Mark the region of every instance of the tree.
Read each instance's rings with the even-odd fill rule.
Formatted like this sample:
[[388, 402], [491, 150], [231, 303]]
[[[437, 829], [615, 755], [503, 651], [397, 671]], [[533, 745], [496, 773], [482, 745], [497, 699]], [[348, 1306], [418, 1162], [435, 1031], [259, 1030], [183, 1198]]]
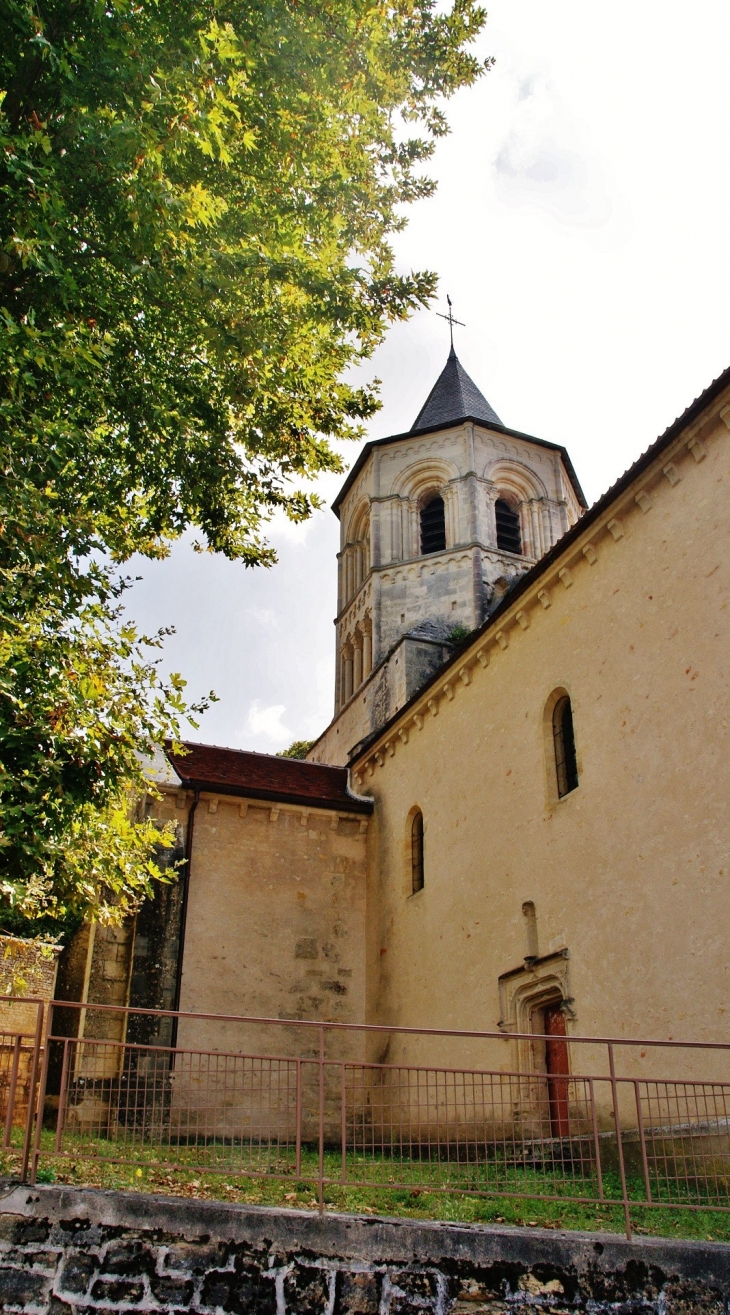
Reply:
[[[387, 238], [403, 223], [403, 205], [433, 188], [420, 169], [446, 125], [439, 101], [476, 78], [484, 67], [466, 49], [485, 19], [475, 0], [455, 0], [450, 13], [437, 13], [433, 0], [325, 0], [321, 3], [166, 0], [0, 0], [4, 34], [0, 60], [0, 612], [4, 640], [3, 719], [16, 753], [0, 776], [0, 871], [11, 897], [23, 901], [42, 870], [45, 892], [63, 889], [62, 868], [73, 818], [75, 854], [90, 853], [83, 821], [118, 809], [124, 788], [140, 782], [130, 754], [170, 733], [183, 709], [177, 690], [165, 693], [116, 614], [113, 568], [136, 552], [158, 557], [188, 525], [199, 528], [202, 545], [253, 566], [274, 560], [261, 532], [262, 520], [278, 507], [302, 520], [318, 502], [300, 483], [341, 465], [330, 440], [356, 436], [377, 405], [376, 391], [343, 382], [347, 367], [370, 356], [390, 323], [429, 299], [436, 281], [431, 273], [397, 274]], [[95, 718], [74, 735], [88, 769], [69, 788], [63, 771], [52, 787], [64, 802], [46, 815], [49, 850], [36, 868], [26, 846], [19, 878], [19, 837], [47, 796], [45, 774], [17, 775], [56, 724], [44, 684], [64, 671], [64, 700], [93, 673]], [[121, 899], [150, 844], [138, 826], [118, 837], [107, 873]], [[123, 704], [131, 716], [122, 733], [109, 735], [101, 774], [91, 771], [99, 726], [113, 726]]]
[[286, 750], [279, 752], [276, 756], [287, 758], [303, 760], [312, 746], [316, 742], [313, 740], [295, 740]]

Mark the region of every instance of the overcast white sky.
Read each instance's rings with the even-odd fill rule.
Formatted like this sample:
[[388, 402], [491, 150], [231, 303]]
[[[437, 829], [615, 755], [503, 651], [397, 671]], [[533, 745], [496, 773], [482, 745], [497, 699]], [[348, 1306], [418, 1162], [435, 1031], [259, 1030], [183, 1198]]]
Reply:
[[[730, 98], [728, 94], [729, 0], [612, 0], [492, 0], [480, 51], [497, 56], [497, 65], [477, 86], [458, 95], [447, 108], [453, 133], [440, 144], [431, 170], [440, 185], [435, 197], [412, 208], [409, 226], [395, 241], [401, 267], [435, 269], [465, 328], [456, 331], [459, 357], [506, 425], [566, 444], [591, 503], [730, 361]], [[177, 627], [166, 648], [166, 664], [186, 676], [191, 697], [213, 688], [220, 697], [191, 739], [275, 753], [295, 738], [314, 738], [332, 717], [337, 521], [328, 509], [303, 528], [276, 523], [270, 533], [280, 564], [256, 573], [178, 543], [166, 563], [134, 563], [145, 577], [129, 595], [128, 610], [145, 628]], [[393, 329], [368, 370], [382, 379], [383, 408], [370, 427], [374, 439], [409, 428], [446, 358], [449, 330], [434, 314], [442, 304]], [[318, 489], [331, 502], [341, 479], [323, 479]]]

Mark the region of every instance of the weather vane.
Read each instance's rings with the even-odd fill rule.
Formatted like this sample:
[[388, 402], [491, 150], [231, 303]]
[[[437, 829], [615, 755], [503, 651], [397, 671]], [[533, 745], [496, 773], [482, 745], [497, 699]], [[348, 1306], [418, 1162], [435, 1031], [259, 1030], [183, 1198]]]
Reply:
[[453, 350], [453, 327], [455, 324], [465, 328], [463, 322], [457, 320], [453, 315], [452, 303], [449, 295], [447, 293], [447, 301], [449, 309], [447, 314], [439, 313], [437, 312], [438, 317], [443, 318], [449, 323], [451, 343], [451, 347]]

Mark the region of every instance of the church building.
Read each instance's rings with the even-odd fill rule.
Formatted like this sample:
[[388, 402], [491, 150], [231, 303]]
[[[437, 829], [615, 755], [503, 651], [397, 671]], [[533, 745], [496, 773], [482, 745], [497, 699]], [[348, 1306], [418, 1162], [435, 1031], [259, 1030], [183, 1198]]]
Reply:
[[[366, 444], [333, 505], [341, 524], [333, 717], [303, 761], [195, 744], [156, 765], [161, 797], [149, 810], [177, 827], [179, 876], [125, 929], [86, 928], [62, 966], [58, 985], [67, 997], [213, 1014], [543, 1033], [546, 1010], [559, 1011], [569, 1034], [722, 1040], [728, 1011], [728, 682], [730, 675], [730, 369], [717, 379], [590, 509], [566, 450], [505, 426], [461, 365], [453, 350], [409, 432]], [[186, 1044], [216, 1046], [214, 1022], [187, 1021]], [[170, 1040], [171, 1020], [142, 1021], [138, 1040]]]

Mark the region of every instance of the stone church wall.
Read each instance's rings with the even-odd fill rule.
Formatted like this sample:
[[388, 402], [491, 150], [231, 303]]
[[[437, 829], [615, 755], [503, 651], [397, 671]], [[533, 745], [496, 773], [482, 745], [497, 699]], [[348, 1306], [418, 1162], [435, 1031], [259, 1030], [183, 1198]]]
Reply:
[[[730, 756], [725, 745], [730, 643], [728, 396], [722, 396], [654, 461], [495, 623], [353, 767], [354, 788], [375, 797], [379, 837], [370, 868], [370, 906], [378, 920], [369, 967], [373, 1020], [451, 1028], [528, 1029], [549, 977], [566, 1006], [568, 1034], [719, 1040], [726, 1036], [730, 980], [728, 907], [727, 800], [730, 795]], [[550, 710], [558, 689], [571, 695], [580, 786], [560, 800], [556, 795]], [[414, 807], [424, 812], [425, 886], [414, 896], [410, 884], [409, 828]], [[538, 947], [530, 944], [523, 904], [534, 904]], [[714, 1060], [705, 1052], [701, 1066], [710, 1077]], [[490, 1061], [506, 1063], [502, 1049]]]
[[[365, 913], [367, 818], [325, 810], [202, 794], [195, 816], [180, 1006], [185, 1011], [257, 1016], [285, 1020], [311, 1019], [362, 1023], [365, 1012]], [[252, 1028], [245, 1035], [239, 1026], [180, 1020], [178, 1045], [227, 1050], [262, 1049], [263, 1031]], [[301, 1045], [294, 1029], [281, 1028], [281, 1054]], [[168, 795], [159, 811], [162, 816], [181, 818], [174, 794]], [[342, 1053], [358, 1044], [343, 1033]], [[269, 1054], [272, 1042], [268, 1036], [265, 1049]]]

